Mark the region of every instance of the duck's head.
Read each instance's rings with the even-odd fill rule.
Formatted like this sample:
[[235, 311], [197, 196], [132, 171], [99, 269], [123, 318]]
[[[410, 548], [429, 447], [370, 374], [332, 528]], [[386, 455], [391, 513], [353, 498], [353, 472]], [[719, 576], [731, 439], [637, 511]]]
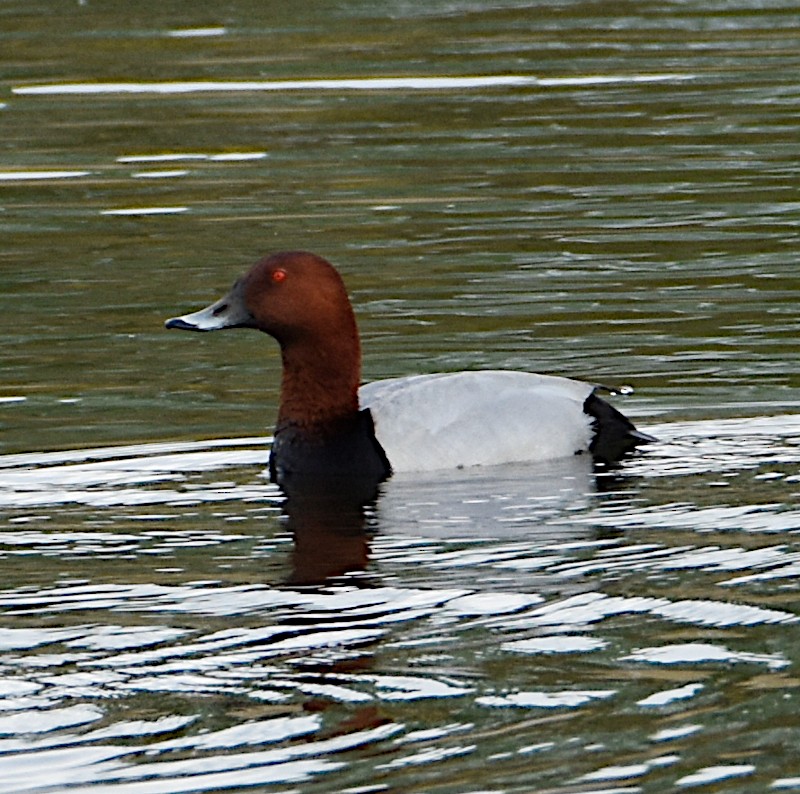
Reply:
[[262, 259], [237, 281], [226, 295], [204, 309], [166, 320], [166, 328], [196, 331], [212, 331], [233, 328], [254, 328], [271, 334], [283, 347], [304, 339], [312, 344], [343, 335], [350, 337], [355, 333], [355, 325], [349, 300], [340, 275], [325, 259], [309, 252], [293, 251], [273, 254]]

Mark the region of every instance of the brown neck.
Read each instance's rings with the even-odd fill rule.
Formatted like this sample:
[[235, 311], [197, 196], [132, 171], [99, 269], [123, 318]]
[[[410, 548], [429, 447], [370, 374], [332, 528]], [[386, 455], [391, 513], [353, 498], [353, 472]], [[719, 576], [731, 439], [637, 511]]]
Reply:
[[352, 331], [345, 334], [329, 334], [323, 341], [318, 338], [313, 342], [300, 338], [281, 345], [283, 364], [281, 400], [276, 431], [290, 424], [306, 428], [309, 432], [324, 431], [326, 426], [335, 425], [338, 421], [355, 415], [358, 411], [358, 390], [360, 379], [360, 350], [357, 331], [354, 324]]

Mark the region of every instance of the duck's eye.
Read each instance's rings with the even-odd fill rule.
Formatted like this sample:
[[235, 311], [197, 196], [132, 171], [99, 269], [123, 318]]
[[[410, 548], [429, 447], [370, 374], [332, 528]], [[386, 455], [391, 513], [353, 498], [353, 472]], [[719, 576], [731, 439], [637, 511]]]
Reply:
[[279, 268], [271, 271], [271, 280], [275, 283], [280, 283], [284, 281], [287, 277], [287, 272], [283, 269]]

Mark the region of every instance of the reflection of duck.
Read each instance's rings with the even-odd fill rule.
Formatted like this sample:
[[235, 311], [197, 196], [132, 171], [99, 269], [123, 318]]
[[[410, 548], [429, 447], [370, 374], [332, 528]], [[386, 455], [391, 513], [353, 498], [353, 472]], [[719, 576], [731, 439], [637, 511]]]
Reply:
[[621, 488], [620, 479], [614, 474], [595, 475], [588, 456], [574, 456], [556, 461], [430, 472], [422, 481], [412, 473], [396, 475], [380, 487], [380, 497], [375, 504], [375, 524], [382, 536], [400, 537], [407, 536], [430, 539], [525, 539], [542, 545], [586, 538], [594, 534], [594, 527], [575, 519], [586, 514], [605, 479], [613, 478], [618, 495]]
[[333, 578], [364, 571], [368, 567], [370, 534], [368, 530], [367, 507], [357, 500], [358, 494], [347, 495], [341, 498], [329, 493], [320, 496], [311, 487], [301, 488], [288, 497], [285, 507], [286, 525], [293, 537], [292, 572], [288, 582], [293, 585], [306, 585], [323, 583]]
[[306, 252], [283, 252], [264, 258], [237, 282], [225, 297], [199, 311], [166, 321], [167, 328], [208, 331], [239, 327], [254, 328], [272, 335], [280, 344], [283, 362], [281, 400], [270, 464], [271, 478], [285, 487], [294, 475], [360, 478], [377, 483], [396, 471], [419, 471], [520, 461], [551, 460], [588, 452], [601, 463], [614, 463], [638, 445], [653, 440], [595, 394], [593, 385], [564, 378], [511, 371], [484, 371], [426, 375], [380, 381], [360, 388], [360, 344], [355, 319], [340, 275], [326, 260]]
[[319, 584], [333, 578], [364, 571], [369, 561], [370, 522], [371, 508], [378, 495], [378, 479], [351, 478], [295, 475], [286, 478], [282, 486], [287, 498], [284, 507], [286, 526], [292, 533], [294, 541], [290, 583], [294, 585]]

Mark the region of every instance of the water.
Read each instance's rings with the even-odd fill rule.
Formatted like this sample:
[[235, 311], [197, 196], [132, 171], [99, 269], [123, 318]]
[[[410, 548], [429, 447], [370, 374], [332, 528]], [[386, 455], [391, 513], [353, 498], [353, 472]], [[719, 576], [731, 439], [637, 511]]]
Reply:
[[[712, 4], [341, 3], [312, 5], [237, 2], [224, 5], [7, 2], [0, 11], [0, 235], [2, 373], [0, 388], [0, 777], [3, 791], [138, 794], [208, 791], [534, 791], [797, 790], [797, 596], [800, 459], [797, 292], [800, 24], [793, 4], [737, 1]], [[295, 246], [317, 251], [339, 265], [350, 288], [364, 339], [365, 379], [474, 367], [531, 369], [636, 388], [614, 402], [660, 439], [615, 477], [597, 477], [574, 461], [391, 479], [366, 517], [316, 511], [300, 526], [264, 473], [280, 373], [276, 347], [258, 334], [180, 335], [164, 332], [163, 319], [207, 304], [261, 253]]]

